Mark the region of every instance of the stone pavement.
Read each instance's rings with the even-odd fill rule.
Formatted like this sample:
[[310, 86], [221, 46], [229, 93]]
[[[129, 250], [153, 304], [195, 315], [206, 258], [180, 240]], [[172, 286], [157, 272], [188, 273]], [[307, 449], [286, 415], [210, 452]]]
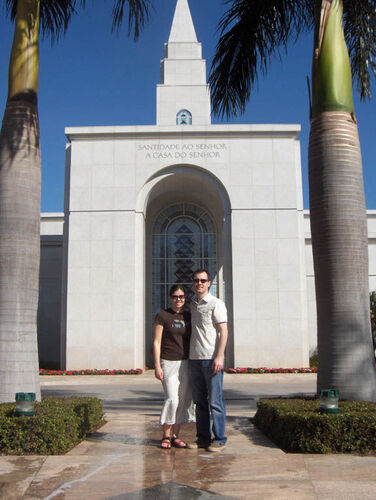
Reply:
[[[228, 445], [221, 453], [210, 453], [203, 450], [159, 449], [160, 429], [158, 423], [158, 414], [162, 400], [160, 385], [149, 372], [141, 376], [63, 377], [41, 377], [42, 394], [91, 394], [103, 397], [107, 423], [88, 439], [63, 456], [0, 457], [0, 499], [90, 499], [95, 500], [146, 499], [248, 499], [295, 500], [306, 499], [349, 500], [376, 499], [376, 457], [337, 455], [286, 454], [272, 443], [250, 423], [250, 416], [254, 414], [257, 396], [311, 393], [315, 391], [315, 375], [225, 375], [225, 393], [228, 411]], [[182, 437], [190, 441], [195, 439], [194, 424], [183, 427]]]

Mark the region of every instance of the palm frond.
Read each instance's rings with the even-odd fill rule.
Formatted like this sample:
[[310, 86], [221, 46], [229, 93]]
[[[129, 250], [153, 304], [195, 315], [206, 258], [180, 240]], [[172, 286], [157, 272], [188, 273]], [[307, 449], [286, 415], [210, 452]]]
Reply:
[[[76, 7], [80, 4], [83, 6], [85, 5], [85, 0], [40, 0], [40, 31], [44, 37], [51, 37], [52, 42], [58, 39], [61, 34], [65, 34], [72, 16], [77, 13]], [[10, 15], [12, 21], [14, 21], [16, 17], [17, 7], [17, 0], [6, 0], [6, 8]]]
[[269, 67], [272, 57], [280, 56], [280, 49], [287, 50], [287, 45], [290, 40], [295, 41], [299, 34], [312, 29], [314, 20], [314, 6], [312, 1], [308, 0], [227, 0], [230, 7], [221, 20], [218, 27], [220, 36], [211, 68], [209, 79], [214, 113], [222, 117], [242, 113], [253, 89], [257, 84], [258, 72], [265, 74]]
[[140, 32], [148, 21], [149, 19], [149, 13], [151, 2], [151, 0], [116, 0], [113, 10], [113, 21], [112, 30], [119, 30], [124, 18], [124, 11], [128, 8], [128, 37], [133, 33], [133, 37], [135, 41], [138, 39]]
[[343, 0], [344, 8], [344, 25], [345, 37], [349, 52], [353, 78], [357, 83], [358, 90], [362, 99], [371, 98], [371, 86], [372, 74], [376, 78], [376, 0]]

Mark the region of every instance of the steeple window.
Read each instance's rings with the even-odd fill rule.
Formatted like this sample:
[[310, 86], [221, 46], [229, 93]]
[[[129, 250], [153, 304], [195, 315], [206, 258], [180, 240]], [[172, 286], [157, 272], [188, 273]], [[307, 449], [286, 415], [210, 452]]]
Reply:
[[188, 110], [184, 109], [178, 112], [176, 116], [176, 124], [179, 125], [191, 125], [192, 123], [192, 115]]

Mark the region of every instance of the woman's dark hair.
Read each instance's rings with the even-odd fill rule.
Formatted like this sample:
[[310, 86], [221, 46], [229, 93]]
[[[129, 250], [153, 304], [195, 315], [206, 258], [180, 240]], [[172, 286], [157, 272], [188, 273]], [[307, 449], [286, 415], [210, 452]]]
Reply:
[[185, 296], [185, 290], [183, 286], [178, 284], [173, 284], [175, 285], [172, 285], [169, 291], [169, 295], [170, 297], [178, 290], [182, 290], [184, 293]]

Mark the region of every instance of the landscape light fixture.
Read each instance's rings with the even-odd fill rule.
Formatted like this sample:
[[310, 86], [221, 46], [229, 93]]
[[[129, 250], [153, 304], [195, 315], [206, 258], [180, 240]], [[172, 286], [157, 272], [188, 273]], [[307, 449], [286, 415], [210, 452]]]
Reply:
[[338, 405], [339, 397], [339, 391], [336, 389], [324, 389], [320, 391], [320, 412], [330, 414], [338, 413], [339, 411]]
[[20, 392], [15, 394], [16, 404], [16, 414], [20, 416], [24, 415], [27, 416], [34, 416], [34, 406], [36, 397], [36, 393], [26, 393]]

